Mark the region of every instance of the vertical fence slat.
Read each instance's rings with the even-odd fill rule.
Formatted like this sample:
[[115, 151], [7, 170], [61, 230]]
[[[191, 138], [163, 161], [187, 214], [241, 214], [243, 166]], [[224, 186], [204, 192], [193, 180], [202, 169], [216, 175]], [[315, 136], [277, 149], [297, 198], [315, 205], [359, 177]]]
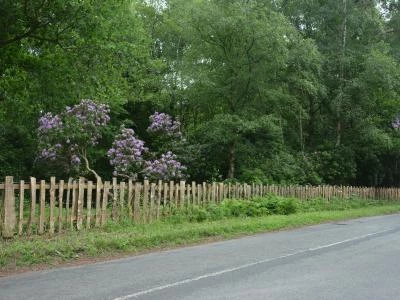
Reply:
[[129, 179], [128, 182], [128, 193], [127, 198], [128, 196], [127, 203], [127, 207], [128, 209], [127, 214], [128, 212], [128, 216], [131, 220], [133, 217], [133, 196], [134, 190], [133, 183], [132, 179]]
[[43, 234], [44, 233], [45, 217], [45, 197], [46, 193], [45, 180], [41, 180], [40, 183], [40, 205], [39, 224], [39, 234]]
[[103, 194], [101, 214], [101, 226], [105, 225], [107, 221], [108, 215], [107, 211], [108, 203], [109, 190], [110, 182], [106, 181], [103, 186]]
[[148, 221], [149, 201], [149, 182], [148, 180], [144, 180], [143, 187], [143, 220], [142, 218], [143, 223], [146, 223], [147, 219]]
[[70, 224], [70, 200], [72, 191], [73, 183], [72, 178], [69, 178], [68, 181], [67, 185], [66, 200], [66, 212], [65, 221], [66, 227], [69, 222]]
[[154, 215], [155, 193], [156, 184], [155, 183], [151, 183], [150, 188], [150, 207], [148, 217], [149, 222], [152, 222], [153, 220]]
[[174, 182], [172, 181], [170, 181], [169, 186], [169, 203], [170, 205], [175, 204], [174, 197]]
[[28, 230], [27, 232], [29, 236], [32, 232], [33, 226], [35, 223], [36, 202], [36, 178], [32, 177], [31, 176], [30, 180], [31, 200], [30, 213], [28, 225]]
[[140, 218], [140, 197], [141, 187], [140, 183], [135, 182], [134, 199], [134, 210], [133, 212], [134, 216], [134, 220], [135, 222], [139, 222]]
[[216, 201], [216, 184], [214, 181], [212, 184], [211, 199], [212, 203], [215, 203]]
[[223, 183], [219, 183], [219, 202], [223, 201], [224, 199], [224, 185]]
[[163, 204], [164, 210], [166, 205], [167, 205], [168, 189], [168, 183], [166, 182], [164, 183], [163, 192]]
[[77, 209], [77, 217], [76, 226], [77, 230], [81, 230], [82, 229], [83, 221], [83, 216], [84, 196], [84, 189], [85, 179], [82, 177], [79, 178], [78, 189]]
[[95, 227], [99, 227], [101, 224], [102, 209], [101, 202], [101, 191], [103, 187], [102, 182], [99, 178], [97, 178], [96, 183], [96, 202], [95, 223]]
[[13, 176], [6, 176], [5, 181], [4, 204], [4, 214], [3, 221], [2, 236], [5, 238], [11, 238], [14, 236], [14, 232], [16, 224], [15, 198], [13, 182]]
[[184, 205], [185, 197], [185, 181], [180, 181], [180, 185], [179, 198], [179, 202], [178, 206], [182, 206]]
[[63, 221], [63, 203], [64, 185], [64, 180], [60, 180], [59, 184], [58, 195], [58, 232], [60, 232], [62, 231]]
[[197, 197], [197, 205], [202, 206], [203, 202], [202, 204], [202, 192], [201, 187], [203, 187], [199, 184], [197, 184], [197, 191], [196, 189]]
[[157, 195], [156, 212], [156, 219], [159, 220], [160, 214], [160, 209], [162, 194], [162, 190], [163, 184], [161, 180], [159, 180], [158, 183]]
[[198, 205], [198, 197], [196, 189], [196, 182], [194, 181], [192, 181], [191, 192], [192, 190], [192, 197], [193, 205]]
[[119, 218], [124, 217], [125, 213], [125, 187], [126, 183], [124, 182], [120, 182], [119, 201], [119, 215], [121, 217]]
[[179, 205], [179, 200], [180, 188], [180, 184], [178, 183], [175, 184], [174, 197], [174, 203], [175, 207], [178, 207]]
[[118, 214], [117, 205], [118, 207], [117, 198], [118, 198], [117, 195], [118, 194], [117, 187], [117, 178], [113, 178], [112, 181], [112, 191], [113, 189], [112, 197], [113, 195], [112, 202], [112, 218], [115, 222], [118, 218]]
[[71, 190], [72, 196], [72, 201], [70, 215], [70, 228], [73, 229], [74, 227], [74, 221], [76, 220], [77, 200], [77, 183], [78, 182], [74, 181], [72, 183], [72, 192]]
[[90, 229], [91, 225], [92, 205], [92, 197], [93, 183], [92, 181], [88, 181], [87, 188], [87, 213], [86, 228], [89, 229]]
[[54, 234], [55, 230], [55, 219], [54, 215], [55, 211], [55, 187], [56, 181], [55, 177], [51, 177], [50, 180], [50, 207], [49, 226], [49, 230], [50, 234]]
[[23, 231], [24, 213], [24, 180], [22, 180], [20, 181], [19, 192], [19, 209], [18, 228], [18, 235], [20, 235], [21, 236]]
[[203, 205], [206, 205], [206, 184], [204, 181], [202, 184], [202, 192], [201, 190], [202, 194], [202, 201]]
[[191, 201], [191, 188], [189, 184], [187, 184], [186, 187], [186, 191], [185, 204], [186, 206], [190, 205]]

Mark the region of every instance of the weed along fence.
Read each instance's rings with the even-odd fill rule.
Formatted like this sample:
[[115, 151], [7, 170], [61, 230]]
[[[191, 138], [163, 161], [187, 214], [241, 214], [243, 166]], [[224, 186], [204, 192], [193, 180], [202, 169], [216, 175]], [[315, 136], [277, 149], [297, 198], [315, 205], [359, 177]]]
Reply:
[[295, 197], [301, 199], [310, 199], [320, 197], [328, 201], [333, 198], [347, 199], [353, 197], [364, 199], [395, 201], [400, 199], [400, 188], [376, 188], [354, 187], [324, 186], [290, 186], [218, 183], [206, 183], [166, 182], [159, 181], [154, 184], [146, 180], [142, 183], [130, 181], [117, 182], [115, 177], [112, 181], [98, 182], [87, 181], [84, 177], [77, 180], [58, 181], [52, 176], [49, 182], [31, 177], [29, 181], [14, 182], [13, 177], [5, 177], [4, 183], [0, 183], [0, 230], [4, 238], [9, 238], [15, 235], [26, 235], [62, 232], [68, 230], [80, 230], [103, 226], [109, 220], [117, 221], [128, 218], [138, 223], [148, 223], [158, 219], [169, 211], [170, 207], [186, 207], [192, 205], [204, 206], [210, 203], [218, 203], [225, 199], [247, 199], [264, 196], [270, 193], [286, 197]]

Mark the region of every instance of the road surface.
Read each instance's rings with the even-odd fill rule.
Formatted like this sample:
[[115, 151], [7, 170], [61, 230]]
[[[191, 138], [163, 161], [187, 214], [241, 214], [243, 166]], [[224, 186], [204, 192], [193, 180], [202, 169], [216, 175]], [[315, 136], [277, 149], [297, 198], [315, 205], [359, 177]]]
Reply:
[[115, 300], [132, 299], [316, 299], [363, 299], [400, 299], [400, 215], [389, 215], [314, 226], [294, 230], [263, 234], [226, 241], [154, 253], [96, 264], [29, 273], [0, 279], [0, 299], [111, 299]]

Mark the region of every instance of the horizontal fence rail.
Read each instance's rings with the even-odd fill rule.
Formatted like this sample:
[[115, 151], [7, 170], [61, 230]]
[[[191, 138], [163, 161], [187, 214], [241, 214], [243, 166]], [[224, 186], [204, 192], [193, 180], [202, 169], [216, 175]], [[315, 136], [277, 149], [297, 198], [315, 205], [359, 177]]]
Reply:
[[130, 180], [118, 182], [114, 177], [112, 181], [96, 182], [88, 181], [84, 178], [74, 179], [56, 181], [55, 177], [51, 177], [49, 182], [31, 177], [29, 182], [22, 181], [15, 183], [12, 176], [8, 176], [0, 186], [0, 232], [4, 238], [9, 238], [15, 235], [25, 235], [62, 232], [68, 230], [79, 230], [104, 226], [108, 220], [118, 221], [125, 218], [129, 218], [138, 223], [149, 223], [160, 218], [170, 207], [186, 207], [190, 205], [204, 206], [211, 203], [219, 203], [225, 199], [248, 199], [273, 194], [285, 197], [294, 197], [305, 200], [316, 198], [322, 198], [328, 201], [334, 198], [344, 199], [355, 198], [377, 200], [396, 201], [400, 200], [400, 188], [390, 188], [337, 186], [300, 186], [294, 185], [286, 186], [274, 185], [227, 183], [201, 183], [181, 181], [177, 183], [159, 181], [154, 183], [146, 180], [142, 183]]

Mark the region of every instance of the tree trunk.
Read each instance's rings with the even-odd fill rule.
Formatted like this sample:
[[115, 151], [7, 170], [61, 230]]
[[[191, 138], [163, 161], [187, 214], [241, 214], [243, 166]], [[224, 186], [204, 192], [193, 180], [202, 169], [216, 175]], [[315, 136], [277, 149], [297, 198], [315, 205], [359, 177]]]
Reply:
[[233, 179], [235, 174], [235, 142], [232, 142], [229, 147], [229, 166], [227, 178], [229, 179]]
[[304, 153], [304, 137], [303, 130], [302, 113], [302, 108], [300, 104], [299, 109], [299, 133], [300, 145], [300, 149], [302, 153], [303, 155]]
[[315, 140], [315, 120], [316, 114], [314, 106], [314, 101], [311, 96], [310, 98], [309, 96], [309, 111], [308, 130], [308, 137], [307, 144], [310, 149], [312, 149], [314, 148]]
[[336, 145], [338, 148], [341, 144], [342, 128], [342, 105], [344, 93], [344, 61], [346, 52], [347, 30], [347, 21], [348, 17], [347, 0], [343, 0], [343, 10], [344, 18], [342, 30], [342, 44], [340, 64], [340, 72], [339, 77], [340, 83], [340, 94], [338, 100], [336, 111], [337, 123], [337, 136]]

